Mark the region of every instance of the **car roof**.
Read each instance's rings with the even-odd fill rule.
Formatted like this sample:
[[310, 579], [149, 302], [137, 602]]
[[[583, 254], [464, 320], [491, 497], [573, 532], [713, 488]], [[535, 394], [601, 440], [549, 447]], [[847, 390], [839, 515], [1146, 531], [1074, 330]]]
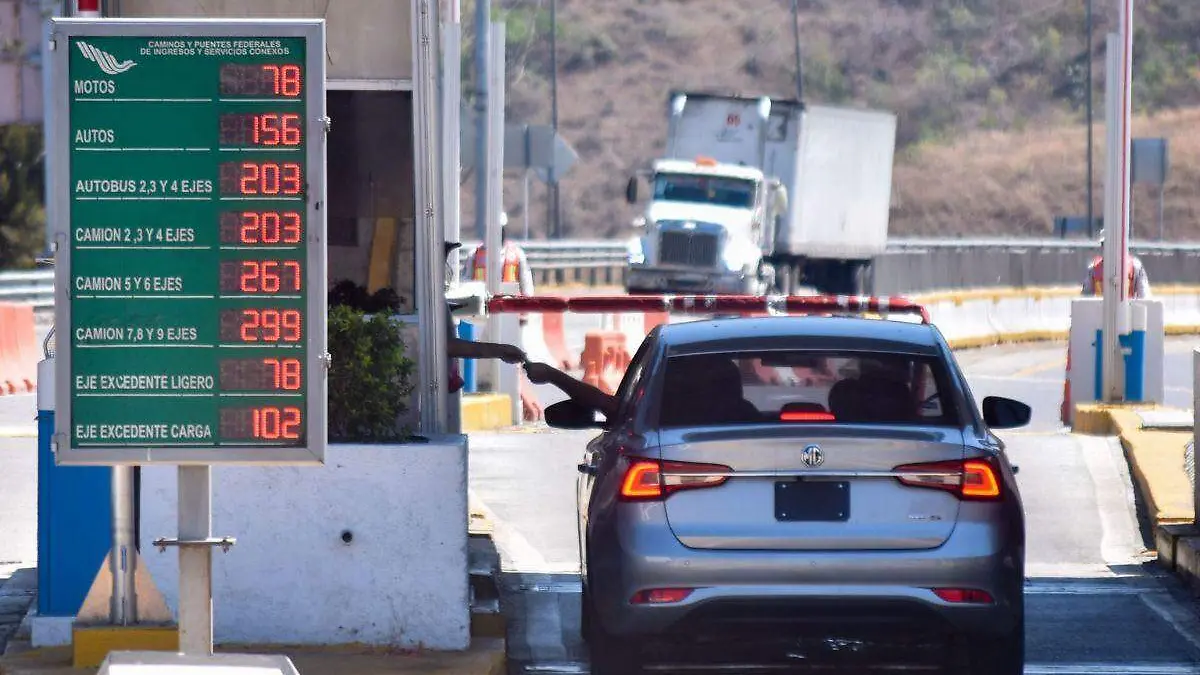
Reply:
[[771, 317], [741, 317], [688, 321], [663, 325], [659, 337], [669, 355], [695, 354], [708, 352], [797, 349], [852, 351], [880, 351], [935, 356], [941, 353], [939, 335], [931, 325], [902, 321], [847, 317], [775, 316]]

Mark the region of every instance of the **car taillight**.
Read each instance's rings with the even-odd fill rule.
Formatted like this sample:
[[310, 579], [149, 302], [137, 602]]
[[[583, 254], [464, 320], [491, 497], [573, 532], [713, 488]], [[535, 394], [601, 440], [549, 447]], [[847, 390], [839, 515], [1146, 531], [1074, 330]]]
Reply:
[[640, 458], [630, 458], [630, 464], [622, 479], [620, 496], [623, 501], [653, 501], [663, 499], [677, 491], [715, 487], [723, 484], [727, 479], [726, 473], [731, 471], [730, 467], [722, 465], [653, 460]]
[[687, 588], [660, 588], [658, 589], [650, 589], [639, 591], [632, 596], [631, 600], [631, 604], [669, 604], [681, 602], [692, 594], [693, 589]]
[[1000, 485], [999, 473], [994, 460], [987, 458], [965, 460], [901, 465], [892, 470], [898, 474], [897, 478], [902, 484], [917, 487], [946, 490], [965, 500], [984, 501], [995, 501], [1000, 499], [1002, 493]]
[[977, 589], [947, 588], [936, 588], [932, 590], [939, 598], [946, 602], [960, 604], [991, 604], [994, 602], [992, 596], [985, 591]]

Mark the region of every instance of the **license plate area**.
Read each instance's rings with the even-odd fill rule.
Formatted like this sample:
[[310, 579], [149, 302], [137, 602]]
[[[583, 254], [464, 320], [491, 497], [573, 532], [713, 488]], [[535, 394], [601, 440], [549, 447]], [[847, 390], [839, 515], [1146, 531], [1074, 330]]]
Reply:
[[775, 486], [775, 517], [779, 522], [843, 522], [848, 520], [850, 515], [850, 487], [848, 481], [776, 481]]

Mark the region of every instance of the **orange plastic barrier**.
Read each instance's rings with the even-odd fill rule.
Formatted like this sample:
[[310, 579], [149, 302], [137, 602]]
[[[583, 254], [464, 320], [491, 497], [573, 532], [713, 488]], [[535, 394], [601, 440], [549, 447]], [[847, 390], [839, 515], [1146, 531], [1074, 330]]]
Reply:
[[585, 346], [580, 360], [584, 371], [582, 381], [610, 394], [615, 393], [631, 359], [627, 349], [625, 335], [618, 331], [589, 331], [585, 336]]
[[7, 395], [28, 393], [36, 391], [37, 366], [39, 359], [33, 311], [32, 306], [7, 303], [0, 303], [0, 395]]

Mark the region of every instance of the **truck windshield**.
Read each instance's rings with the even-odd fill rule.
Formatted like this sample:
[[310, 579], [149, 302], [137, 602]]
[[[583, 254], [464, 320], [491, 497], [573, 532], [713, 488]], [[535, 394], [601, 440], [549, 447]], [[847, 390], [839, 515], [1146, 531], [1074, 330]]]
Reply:
[[672, 201], [711, 204], [737, 208], [751, 208], [754, 204], [755, 184], [752, 180], [673, 173], [657, 173], [654, 180], [654, 199], [660, 201]]

